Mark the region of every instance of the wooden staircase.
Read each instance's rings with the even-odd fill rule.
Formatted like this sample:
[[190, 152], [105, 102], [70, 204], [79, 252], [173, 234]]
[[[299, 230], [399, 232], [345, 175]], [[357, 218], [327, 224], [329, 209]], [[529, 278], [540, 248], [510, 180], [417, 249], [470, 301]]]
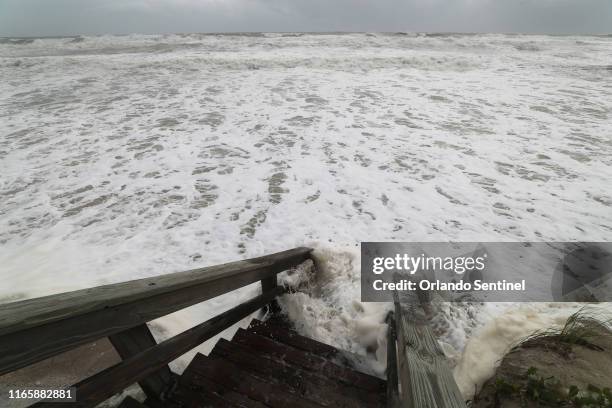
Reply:
[[[299, 335], [277, 320], [262, 321], [254, 320], [247, 330], [239, 329], [232, 341], [220, 339], [208, 357], [198, 353], [178, 381], [174, 388], [163, 401], [164, 407], [280, 407], [310, 408], [315, 407], [386, 407], [386, 380], [358, 371], [350, 365], [350, 355], [333, 347]], [[137, 407], [137, 402], [131, 399], [124, 402], [124, 407]]]

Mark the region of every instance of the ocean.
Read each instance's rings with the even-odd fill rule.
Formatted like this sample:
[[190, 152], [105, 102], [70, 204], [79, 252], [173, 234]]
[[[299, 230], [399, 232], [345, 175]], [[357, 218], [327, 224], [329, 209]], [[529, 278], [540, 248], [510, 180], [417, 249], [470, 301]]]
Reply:
[[[0, 303], [237, 260], [304, 245], [316, 247], [322, 268], [311, 292], [288, 295], [282, 305], [305, 334], [367, 356], [375, 372], [384, 370], [384, 316], [389, 305], [359, 303], [359, 242], [371, 241], [609, 241], [612, 232], [612, 106], [612, 36], [560, 36], [375, 33], [335, 34], [230, 34], [138, 35], [0, 40]], [[562, 322], [577, 306], [553, 304], [446, 305], [437, 330], [455, 366], [455, 374], [466, 397], [490, 373], [496, 360], [513, 341], [537, 329]], [[231, 307], [259, 290], [256, 284], [153, 323], [156, 336], [161, 339]]]

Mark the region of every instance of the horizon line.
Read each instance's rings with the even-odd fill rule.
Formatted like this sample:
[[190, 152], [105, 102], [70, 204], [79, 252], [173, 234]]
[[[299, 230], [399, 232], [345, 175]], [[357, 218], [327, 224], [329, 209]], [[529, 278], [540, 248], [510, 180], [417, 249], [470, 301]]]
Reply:
[[204, 31], [182, 32], [120, 32], [114, 33], [110, 32], [95, 34], [85, 34], [81, 33], [75, 34], [49, 35], [32, 35], [22, 36], [0, 35], [1, 39], [52, 39], [84, 37], [119, 36], [142, 35], [241, 35], [264, 34], [309, 34], [328, 35], [351, 34], [379, 34], [420, 35], [495, 35], [519, 35], [534, 36], [538, 35], [549, 36], [586, 36], [607, 37], [612, 36], [612, 32], [606, 33], [564, 33], [520, 32], [513, 32], [457, 31], [351, 31], [347, 30], [321, 31], [247, 31]]

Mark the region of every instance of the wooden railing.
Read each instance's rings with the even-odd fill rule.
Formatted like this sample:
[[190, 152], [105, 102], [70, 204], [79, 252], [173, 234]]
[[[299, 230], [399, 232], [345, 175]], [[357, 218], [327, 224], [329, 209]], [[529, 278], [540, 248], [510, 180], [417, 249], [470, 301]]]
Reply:
[[[248, 260], [82, 290], [0, 305], [0, 375], [8, 373], [104, 337], [108, 337], [123, 361], [74, 385], [79, 402], [57, 403], [39, 403], [34, 406], [51, 406], [92, 407], [137, 382], [150, 400], [162, 399], [165, 391], [172, 385], [175, 376], [168, 367], [168, 363], [265, 306], [284, 291], [277, 283], [277, 274], [298, 265], [310, 257], [311, 248], [297, 248], [286, 251]], [[258, 281], [262, 282], [262, 294], [167, 340], [157, 344], [147, 326], [147, 322]]]
[[[252, 259], [187, 271], [0, 305], [0, 376], [107, 336], [121, 358], [121, 362], [75, 384], [77, 402], [55, 403], [36, 403], [35, 407], [92, 407], [138, 382], [150, 402], [161, 401], [177, 379], [167, 364], [270, 303], [285, 290], [277, 284], [277, 274], [296, 266], [310, 258], [311, 248], [296, 248], [287, 251]], [[442, 351], [430, 329], [419, 299], [400, 304], [396, 296], [395, 310], [388, 315], [387, 382], [387, 407], [416, 408], [466, 408]], [[153, 337], [146, 323], [152, 320], [250, 284], [261, 281], [262, 294], [158, 344]]]
[[463, 399], [449, 367], [445, 356], [430, 327], [422, 305], [424, 297], [422, 293], [416, 293], [400, 302], [396, 295], [395, 300], [395, 309], [387, 317], [388, 328], [387, 369], [387, 395], [388, 407], [409, 408], [466, 408], [466, 404]]

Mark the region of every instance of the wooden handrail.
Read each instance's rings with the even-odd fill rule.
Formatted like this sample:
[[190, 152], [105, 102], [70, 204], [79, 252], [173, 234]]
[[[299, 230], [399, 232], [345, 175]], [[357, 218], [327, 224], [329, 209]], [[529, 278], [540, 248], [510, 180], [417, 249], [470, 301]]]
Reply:
[[396, 295], [395, 310], [395, 316], [397, 339], [399, 383], [401, 390], [398, 407], [405, 408], [466, 408], [466, 404], [462, 397], [451, 371], [447, 363], [446, 358], [429, 325], [419, 298], [414, 292], [405, 303], [399, 303]]
[[311, 248], [296, 248], [290, 250], [252, 259], [109, 285], [0, 305], [0, 375], [4, 374], [95, 340], [122, 332], [157, 318], [258, 281], [263, 281], [266, 288], [274, 288], [277, 274], [299, 264], [310, 257]]
[[282, 287], [276, 287], [254, 298], [211, 319], [162, 342], [74, 385], [77, 401], [62, 403], [37, 403], [32, 407], [93, 407], [131, 385], [145, 378], [193, 348], [216, 335], [263, 307], [284, 291]]

